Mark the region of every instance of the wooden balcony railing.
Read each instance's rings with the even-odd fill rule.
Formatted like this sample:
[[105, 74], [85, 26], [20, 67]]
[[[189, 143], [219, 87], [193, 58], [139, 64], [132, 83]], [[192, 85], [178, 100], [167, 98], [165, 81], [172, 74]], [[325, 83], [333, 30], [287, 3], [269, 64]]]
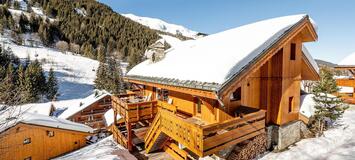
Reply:
[[177, 116], [172, 112], [165, 109], [161, 109], [154, 120], [160, 122], [153, 122], [153, 124], [158, 124], [153, 126], [147, 134], [146, 143], [153, 143], [151, 142], [147, 142], [147, 140], [151, 141], [153, 133], [149, 133], [159, 130], [161, 131], [176, 141], [185, 146], [191, 151], [201, 157], [209, 155], [235, 144], [239, 143], [243, 141], [254, 137], [260, 134], [265, 132], [265, 111], [260, 111], [246, 115], [242, 118], [238, 117], [226, 121], [221, 123], [216, 123], [202, 126], [189, 122], [182, 118]]
[[136, 122], [141, 120], [152, 119], [157, 112], [157, 101], [145, 101], [141, 99], [135, 99], [131, 97], [131, 99], [126, 99], [130, 96], [125, 95], [121, 96], [114, 96], [112, 99], [112, 106], [115, 111], [123, 117], [125, 118], [126, 122]]
[[111, 125], [110, 130], [111, 131], [116, 142], [120, 144], [126, 148], [128, 148], [128, 141], [127, 139], [115, 125]]

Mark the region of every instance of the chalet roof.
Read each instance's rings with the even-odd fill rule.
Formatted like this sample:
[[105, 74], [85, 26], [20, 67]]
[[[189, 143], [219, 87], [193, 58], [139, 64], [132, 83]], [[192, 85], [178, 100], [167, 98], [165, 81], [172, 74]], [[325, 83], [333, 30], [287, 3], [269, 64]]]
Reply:
[[[204, 37], [197, 40], [185, 42], [179, 46], [168, 50], [164, 59], [158, 62], [154, 63], [147, 60], [139, 64], [130, 70], [127, 74], [127, 78], [173, 85], [183, 86], [203, 89], [217, 91], [226, 83], [231, 79], [239, 74], [246, 67], [253, 62], [281, 38], [291, 29], [304, 20], [309, 18], [306, 14], [301, 14], [270, 19], [246, 25], [215, 34]], [[316, 64], [307, 51], [306, 57], [315, 69], [318, 69]], [[316, 28], [314, 23], [312, 27]], [[314, 22], [310, 19], [312, 23]]]
[[102, 91], [96, 90], [94, 93], [87, 97], [83, 99], [77, 104], [72, 106], [68, 106], [65, 111], [61, 113], [58, 117], [64, 119], [66, 119], [72, 116], [88, 107], [93, 104], [105, 97], [111, 94], [106, 91]]
[[352, 53], [343, 59], [338, 63], [339, 66], [354, 67], [355, 67], [355, 52], [353, 53]]
[[[5, 124], [1, 124], [0, 129], [0, 133], [20, 123], [49, 127], [63, 129], [82, 132], [93, 133], [93, 129], [90, 127], [83, 124], [72, 122], [68, 120], [61, 119], [54, 117], [34, 113], [26, 112], [27, 111], [22, 112], [19, 110], [12, 112], [6, 112], [1, 114], [0, 117], [0, 121], [2, 122], [6, 122]], [[19, 113], [14, 113], [14, 112], [18, 112]]]

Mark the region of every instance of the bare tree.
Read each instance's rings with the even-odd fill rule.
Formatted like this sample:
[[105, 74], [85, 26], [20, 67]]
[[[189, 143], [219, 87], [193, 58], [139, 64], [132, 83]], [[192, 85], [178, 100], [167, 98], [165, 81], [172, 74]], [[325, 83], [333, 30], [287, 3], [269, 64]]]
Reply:
[[58, 41], [56, 44], [56, 48], [60, 50], [62, 52], [68, 51], [69, 47], [68, 43], [64, 41]]
[[80, 50], [80, 46], [79, 45], [74, 43], [70, 43], [70, 51], [74, 53], [79, 54]]

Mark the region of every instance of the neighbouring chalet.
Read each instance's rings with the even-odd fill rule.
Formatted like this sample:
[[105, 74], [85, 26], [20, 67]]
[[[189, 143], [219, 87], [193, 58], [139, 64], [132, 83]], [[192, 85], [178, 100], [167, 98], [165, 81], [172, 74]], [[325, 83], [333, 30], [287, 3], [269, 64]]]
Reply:
[[68, 108], [62, 113], [58, 116], [60, 118], [70, 120], [74, 122], [85, 124], [95, 129], [95, 131], [106, 130], [104, 119], [104, 113], [111, 109], [111, 94], [105, 91], [96, 91], [93, 94], [85, 98], [77, 104], [73, 106], [68, 106]]
[[[195, 159], [215, 154], [229, 147], [264, 133], [266, 126], [282, 127], [299, 120], [300, 98], [300, 84], [302, 80], [319, 80], [318, 67], [302, 43], [317, 41], [317, 35], [314, 23], [308, 15], [294, 15], [261, 21], [201, 38], [197, 40], [187, 41], [177, 48], [169, 49], [163, 59], [157, 62], [147, 60], [137, 65], [128, 72], [124, 80], [130, 84], [132, 89], [129, 93], [112, 96], [114, 116], [120, 115], [125, 121], [114, 120], [115, 125], [111, 125], [111, 129], [115, 138], [121, 144], [131, 150], [143, 144], [146, 154], [162, 149], [176, 159]], [[279, 134], [280, 138], [288, 139], [287, 135]]]
[[347, 71], [350, 73], [350, 76], [341, 76], [336, 77], [337, 85], [341, 88], [337, 95], [341, 96], [345, 101], [346, 102], [350, 103], [355, 104], [355, 78], [354, 80], [355, 74], [355, 53], [352, 53], [341, 61], [340, 62], [335, 68], [336, 70]]
[[86, 137], [91, 135], [94, 130], [90, 127], [82, 124], [76, 123], [66, 120], [35, 113], [31, 113], [26, 111], [26, 112], [19, 114], [13, 114], [18, 116], [11, 117], [12, 114], [4, 114], [0, 115], [1, 122], [7, 122], [6, 124], [2, 123], [0, 127], [0, 159], [5, 160], [36, 160], [53, 158], [78, 149], [86, 145]]

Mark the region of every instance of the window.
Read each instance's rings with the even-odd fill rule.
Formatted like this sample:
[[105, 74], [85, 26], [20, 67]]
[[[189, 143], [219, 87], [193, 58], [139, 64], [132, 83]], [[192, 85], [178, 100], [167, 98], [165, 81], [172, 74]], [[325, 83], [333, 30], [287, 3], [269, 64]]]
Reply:
[[52, 137], [54, 137], [54, 131], [47, 131], [47, 136]]
[[241, 87], [237, 88], [232, 94], [230, 100], [233, 101], [240, 101], [241, 99]]
[[291, 43], [290, 59], [291, 60], [296, 60], [296, 44], [295, 43]]
[[293, 100], [294, 98], [293, 97], [289, 97], [289, 101], [288, 110], [290, 112], [292, 112], [293, 108]]
[[168, 101], [169, 97], [169, 95], [168, 90], [161, 89], [157, 89], [158, 97], [158, 99], [164, 101]]
[[31, 138], [26, 138], [25, 140], [24, 138], [23, 144], [30, 144], [31, 142]]
[[32, 160], [31, 156], [29, 157], [24, 158], [24, 160]]

